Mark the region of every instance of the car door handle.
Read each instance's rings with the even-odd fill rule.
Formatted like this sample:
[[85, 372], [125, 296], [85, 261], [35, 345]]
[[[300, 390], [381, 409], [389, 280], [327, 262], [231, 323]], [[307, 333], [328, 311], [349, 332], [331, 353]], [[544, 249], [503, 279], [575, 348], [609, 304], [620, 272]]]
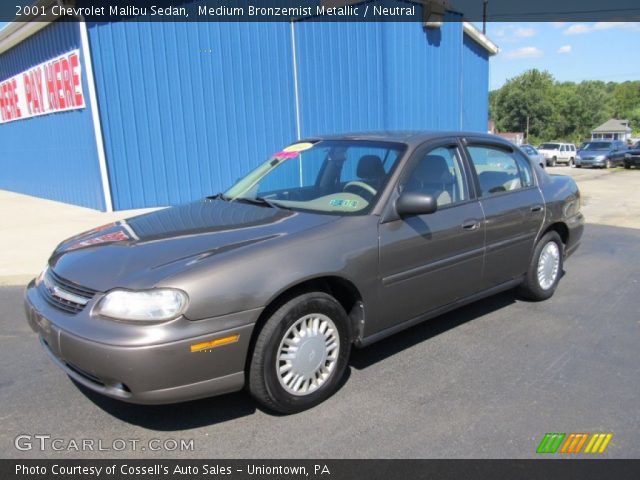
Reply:
[[533, 206], [532, 206], [530, 210], [535, 213], [535, 212], [539, 212], [543, 210], [543, 205], [538, 204]]
[[468, 231], [472, 231], [477, 230], [480, 226], [480, 222], [477, 220], [468, 220], [463, 223], [462, 226], [463, 229]]

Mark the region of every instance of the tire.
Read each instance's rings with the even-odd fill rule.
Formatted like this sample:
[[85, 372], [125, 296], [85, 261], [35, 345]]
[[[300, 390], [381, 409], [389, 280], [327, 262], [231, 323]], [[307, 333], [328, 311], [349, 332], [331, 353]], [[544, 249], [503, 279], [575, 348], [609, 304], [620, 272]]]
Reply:
[[571, 168], [575, 167], [575, 163], [574, 158], [570, 158], [568, 164]]
[[582, 168], [582, 165], [576, 165], [576, 168]]
[[628, 164], [624, 164], [624, 168], [626, 169], [630, 169], [631, 167], [632, 166]]
[[612, 165], [611, 160], [607, 159], [605, 164], [605, 168], [608, 169], [612, 168]]
[[550, 167], [555, 167], [557, 163], [557, 158], [555, 157], [553, 157], [551, 163]]
[[[559, 282], [563, 269], [564, 246], [558, 233], [554, 231], [550, 231], [541, 238], [536, 245], [534, 251], [527, 273], [523, 282], [518, 289], [518, 293], [529, 300], [538, 301], [545, 300], [553, 296]], [[557, 255], [557, 263], [548, 263], [548, 268], [540, 267], [541, 257], [545, 251], [553, 257], [553, 249], [556, 249]], [[550, 275], [553, 279], [548, 285], [543, 282], [544, 274], [541, 277], [538, 273], [539, 268], [543, 268], [548, 272], [553, 272], [552, 264], [555, 268], [555, 274]], [[548, 276], [545, 280], [551, 280]]]
[[[332, 395], [337, 388], [346, 369], [351, 347], [349, 319], [341, 305], [330, 295], [320, 292], [312, 292], [295, 297], [280, 307], [266, 322], [258, 335], [250, 362], [248, 378], [249, 391], [256, 400], [268, 409], [285, 414], [295, 413], [314, 407]], [[284, 350], [289, 348], [285, 342], [287, 338], [291, 342], [307, 342], [298, 345], [298, 353], [305, 352], [302, 357], [284, 360], [277, 359], [281, 355], [292, 355]], [[278, 370], [279, 365], [283, 367], [289, 365], [289, 372], [281, 375]], [[315, 333], [296, 336], [295, 332], [301, 333], [316, 327]], [[329, 351], [323, 348], [330, 341], [338, 346]], [[295, 375], [287, 380], [288, 374]], [[322, 334], [322, 325], [326, 327]], [[300, 380], [300, 374], [305, 376]], [[296, 374], [299, 380], [295, 382]]]

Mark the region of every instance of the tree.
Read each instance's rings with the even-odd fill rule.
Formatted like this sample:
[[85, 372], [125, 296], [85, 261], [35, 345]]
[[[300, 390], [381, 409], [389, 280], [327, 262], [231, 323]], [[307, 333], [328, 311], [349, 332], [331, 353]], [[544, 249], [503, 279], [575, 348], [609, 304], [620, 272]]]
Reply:
[[587, 80], [579, 83], [571, 82], [557, 82], [549, 73], [533, 69], [509, 80], [500, 89], [490, 92], [490, 115], [494, 122], [498, 131], [526, 131], [527, 117], [529, 121], [530, 142], [554, 140], [564, 140], [577, 143], [589, 137], [591, 130], [611, 118], [629, 118], [632, 128], [640, 132], [640, 81], [632, 81], [620, 83]]
[[494, 95], [492, 105], [495, 110], [491, 113], [499, 131], [525, 131], [528, 117], [530, 135], [538, 137], [543, 136], [546, 132], [549, 119], [554, 113], [552, 102], [552, 92], [554, 81], [551, 74], [534, 69], [510, 80]]

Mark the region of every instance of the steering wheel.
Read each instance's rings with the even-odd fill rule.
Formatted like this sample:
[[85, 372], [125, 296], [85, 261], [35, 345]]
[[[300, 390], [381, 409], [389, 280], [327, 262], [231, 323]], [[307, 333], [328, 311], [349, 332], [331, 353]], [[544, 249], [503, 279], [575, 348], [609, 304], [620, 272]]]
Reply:
[[370, 194], [372, 199], [377, 193], [377, 190], [370, 185], [364, 182], [360, 181], [349, 181], [343, 188], [343, 192], [347, 192], [350, 188], [355, 194], [360, 195], [359, 191], [360, 192], [363, 190], [369, 194]]

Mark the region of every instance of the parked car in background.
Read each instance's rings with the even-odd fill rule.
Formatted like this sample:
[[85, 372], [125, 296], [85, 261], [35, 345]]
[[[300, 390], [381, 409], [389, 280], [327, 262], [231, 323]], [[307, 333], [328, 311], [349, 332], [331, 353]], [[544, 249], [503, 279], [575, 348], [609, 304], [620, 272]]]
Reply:
[[545, 158], [536, 148], [531, 145], [527, 144], [522, 144], [524, 145], [520, 145], [520, 149], [534, 162], [544, 168], [546, 167], [546, 162]]
[[637, 168], [640, 167], [640, 140], [628, 150], [624, 153], [623, 160], [623, 164], [625, 169], [630, 169], [632, 166]]
[[516, 286], [530, 300], [550, 299], [564, 274], [564, 260], [579, 247], [584, 225], [578, 186], [570, 176], [549, 175], [509, 142], [487, 134], [447, 132], [386, 132], [308, 138], [278, 151], [224, 193], [101, 227], [61, 242], [42, 273], [27, 286], [25, 306], [28, 320], [48, 355], [67, 375], [90, 390], [124, 401], [149, 404], [185, 401], [243, 389], [244, 385], [256, 399], [271, 410], [289, 414], [312, 407], [329, 397], [342, 383], [352, 346], [362, 347], [445, 312]]
[[538, 151], [544, 156], [547, 166], [555, 166], [559, 163], [563, 163], [571, 166], [575, 165], [576, 149], [574, 144], [555, 142], [548, 143], [544, 143], [538, 147]]
[[593, 167], [610, 168], [623, 165], [625, 156], [628, 150], [626, 143], [618, 140], [599, 140], [586, 143], [577, 153], [576, 158], [576, 167]]

